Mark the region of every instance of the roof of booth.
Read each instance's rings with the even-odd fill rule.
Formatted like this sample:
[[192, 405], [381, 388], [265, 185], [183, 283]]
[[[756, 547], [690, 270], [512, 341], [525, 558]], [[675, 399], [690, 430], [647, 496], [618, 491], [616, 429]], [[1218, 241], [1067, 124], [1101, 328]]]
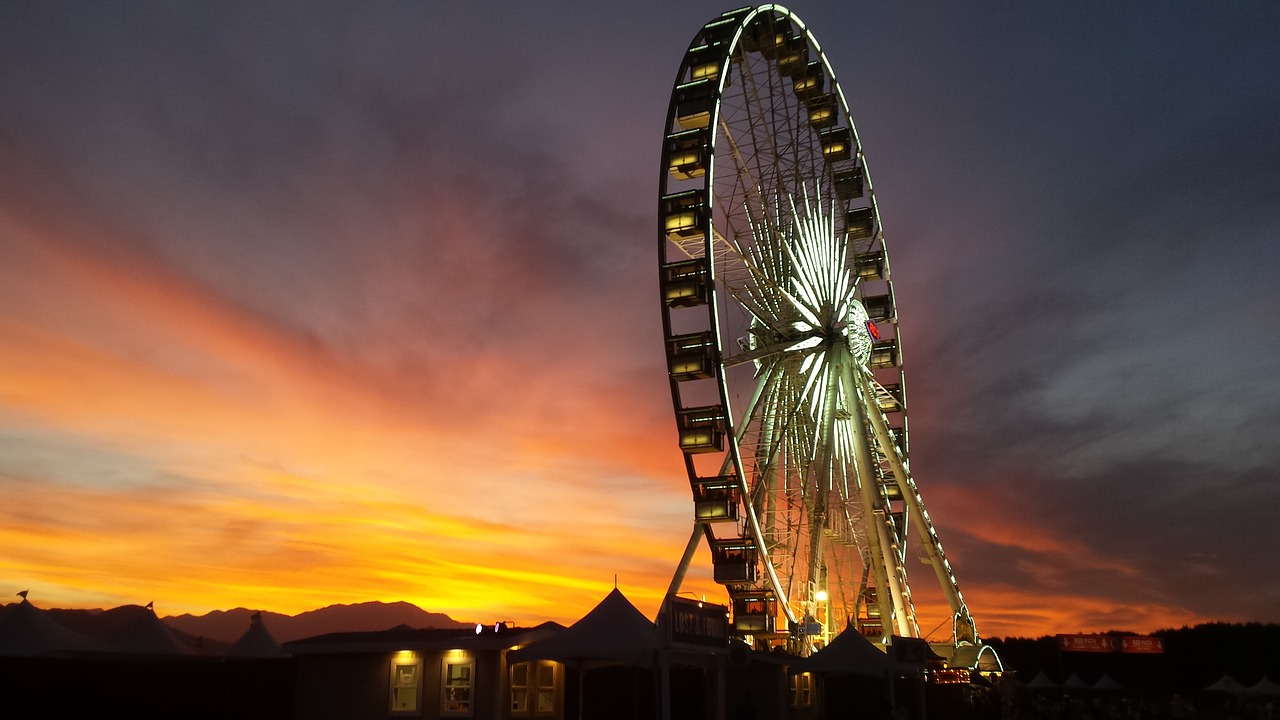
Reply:
[[878, 648], [855, 628], [849, 625], [826, 645], [826, 646], [792, 666], [795, 672], [811, 672], [829, 675], [853, 675], [869, 677], [885, 677], [891, 664], [887, 653]]
[[94, 650], [98, 646], [92, 638], [64, 627], [24, 598], [21, 602], [0, 607], [0, 656], [13, 657], [36, 657]]
[[582, 669], [609, 666], [652, 667], [659, 644], [659, 635], [656, 625], [641, 613], [618, 589], [614, 588], [596, 607], [575, 623], [559, 633], [512, 652], [508, 657], [511, 662], [524, 662], [534, 660], [551, 660]]
[[87, 653], [148, 656], [181, 656], [196, 655], [195, 651], [180, 639], [158, 618], [150, 607], [127, 605], [99, 612], [77, 612], [57, 611], [53, 613], [37, 608], [24, 598], [21, 602], [0, 608], [0, 655], [26, 657], [70, 655]]

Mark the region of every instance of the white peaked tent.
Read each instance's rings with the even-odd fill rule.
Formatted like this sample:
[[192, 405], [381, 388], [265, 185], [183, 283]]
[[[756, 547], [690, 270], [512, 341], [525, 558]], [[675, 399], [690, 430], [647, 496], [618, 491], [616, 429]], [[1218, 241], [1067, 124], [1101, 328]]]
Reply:
[[107, 630], [104, 638], [112, 651], [126, 654], [156, 656], [195, 655], [195, 651], [178, 638], [157, 616], [151, 606], [125, 605], [103, 612], [99, 620]]
[[[614, 666], [637, 668], [650, 668], [655, 666], [659, 642], [659, 634], [656, 625], [648, 619], [615, 587], [595, 608], [577, 622], [555, 635], [508, 653], [507, 660], [511, 664], [541, 660], [555, 661], [577, 670], [580, 675], [592, 669]], [[578, 683], [578, 710], [579, 720], [584, 716], [584, 680]]]
[[1026, 686], [1032, 689], [1055, 689], [1060, 687], [1041, 670]]
[[1118, 682], [1105, 673], [1093, 684], [1092, 688], [1099, 690], [1124, 690], [1123, 686]]
[[1280, 685], [1266, 677], [1264, 677], [1256, 683], [1246, 688], [1245, 692], [1251, 695], [1266, 696], [1280, 696]]
[[[824, 677], [823, 682], [818, 686], [828, 717], [844, 716], [854, 713], [870, 716], [884, 712], [894, 716], [894, 709], [900, 701], [893, 682], [895, 671], [905, 672], [914, 677], [920, 677], [914, 665], [895, 666], [889, 652], [883, 651], [851, 624], [847, 626], [826, 645], [809, 656], [793, 663], [789, 669], [790, 674], [811, 673]], [[909, 694], [903, 697], [908, 700], [913, 696]]]
[[34, 606], [25, 598], [19, 603], [0, 607], [0, 656], [13, 657], [36, 657], [78, 652], [97, 649], [97, 644], [87, 636], [64, 627], [41, 610]]
[[792, 671], [796, 673], [807, 672], [830, 675], [853, 675], [880, 678], [886, 677], [891, 664], [886, 652], [879, 649], [853, 627], [848, 626], [825, 647], [792, 666]]
[[1232, 694], [1239, 694], [1245, 691], [1245, 687], [1228, 675], [1224, 674], [1220, 679], [1202, 689], [1207, 692], [1222, 692]]
[[260, 612], [255, 612], [251, 617], [250, 626], [246, 631], [225, 653], [226, 657], [245, 658], [270, 658], [285, 657], [281, 647], [265, 626]]
[[654, 666], [660, 639], [655, 624], [648, 620], [616, 587], [588, 614], [558, 634], [509, 653], [508, 662], [515, 663], [542, 660], [551, 660], [582, 670], [611, 666], [646, 668]]
[[1072, 673], [1064, 682], [1064, 687], [1071, 689], [1084, 689], [1089, 687], [1088, 683], [1087, 683], [1075, 673]]

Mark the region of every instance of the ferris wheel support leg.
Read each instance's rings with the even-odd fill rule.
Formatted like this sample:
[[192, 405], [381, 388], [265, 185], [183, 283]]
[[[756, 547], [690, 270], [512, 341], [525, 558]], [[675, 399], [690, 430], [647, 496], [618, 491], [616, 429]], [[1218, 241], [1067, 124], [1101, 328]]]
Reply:
[[[891, 635], [914, 636], [919, 634], [911, 631], [917, 626], [914, 616], [904, 597], [902, 587], [905, 581], [900, 564], [894, 559], [893, 542], [888, 533], [884, 517], [876, 513], [879, 502], [875, 496], [871, 478], [862, 474], [870, 472], [873, 464], [866, 438], [866, 428], [860, 415], [855, 415], [854, 450], [859, 475], [857, 479], [862, 502], [870, 517], [867, 522], [872, 526], [867, 533], [868, 553], [871, 557], [869, 564], [873, 568], [875, 585], [879, 591], [877, 600], [882, 618], [889, 618], [893, 624], [893, 628], [885, 628], [885, 641]], [[857, 370], [847, 363], [841, 368], [846, 392], [856, 392], [858, 387], [855, 375]], [[855, 407], [854, 399], [847, 400], [850, 407]]]
[[677, 567], [667, 591], [667, 597], [678, 593], [700, 543], [704, 534], [704, 527], [698, 523], [694, 523], [693, 530], [683, 555]]
[[[973, 621], [931, 520], [924, 509], [922, 499], [902, 457], [896, 451], [886, 453], [911, 516], [915, 522], [920, 538], [943, 591], [953, 612], [953, 643], [977, 642], [978, 638]], [[891, 448], [896, 447], [884, 417], [878, 410], [873, 409], [868, 414], [879, 443], [884, 447]], [[864, 393], [870, 392], [864, 375], [858, 375], [858, 383]]]

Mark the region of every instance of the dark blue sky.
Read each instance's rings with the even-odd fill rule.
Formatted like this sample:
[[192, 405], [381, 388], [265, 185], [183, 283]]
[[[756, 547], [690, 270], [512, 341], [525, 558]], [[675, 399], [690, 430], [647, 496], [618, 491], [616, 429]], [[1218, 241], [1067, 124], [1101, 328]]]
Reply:
[[[514, 579], [558, 606], [510, 592], [497, 604], [542, 618], [586, 612], [618, 572], [649, 611], [687, 539], [689, 506], [666, 393], [656, 290], [656, 193], [664, 112], [682, 53], [701, 25], [730, 6], [671, 2], [619, 7], [564, 3], [7, 3], [0, 7], [0, 348], [0, 527], [10, 528], [0, 585], [45, 587], [46, 604], [133, 602], [154, 591], [185, 608], [255, 605], [291, 611], [339, 600], [354, 572], [366, 599], [413, 599], [434, 610], [490, 612], [413, 575], [438, 576], [470, 592]], [[908, 371], [914, 472], [985, 634], [1167, 627], [1207, 619], [1280, 621], [1279, 493], [1280, 325], [1274, 270], [1280, 263], [1280, 9], [1269, 2], [794, 4], [835, 67], [863, 141], [890, 247]], [[210, 579], [194, 584], [147, 563], [117, 559], [153, 537], [105, 508], [161, 522], [174, 547], [202, 548], [235, 537], [234, 550], [202, 563]], [[466, 562], [413, 566], [443, 536], [453, 537]], [[303, 593], [287, 568], [304, 568], [314, 580]], [[381, 563], [393, 538], [408, 548], [389, 565]]]

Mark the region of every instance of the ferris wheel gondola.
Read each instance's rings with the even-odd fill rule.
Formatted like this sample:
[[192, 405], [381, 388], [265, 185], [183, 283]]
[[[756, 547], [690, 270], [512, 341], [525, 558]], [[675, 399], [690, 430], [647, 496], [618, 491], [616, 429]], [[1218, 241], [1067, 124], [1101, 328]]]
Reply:
[[760, 642], [788, 641], [812, 649], [815, 633], [852, 624], [876, 641], [921, 636], [905, 568], [910, 537], [934, 569], [952, 613], [955, 645], [979, 643], [973, 621], [910, 471], [902, 339], [882, 224], [862, 147], [834, 71], [810, 30], [792, 12], [777, 4], [724, 13], [700, 29], [681, 61], [666, 117], [659, 196], [661, 302], [668, 369], [678, 437], [694, 499], [694, 536], [671, 590], [678, 590], [692, 552], [704, 536], [712, 557], [714, 579], [728, 590], [734, 632]]

